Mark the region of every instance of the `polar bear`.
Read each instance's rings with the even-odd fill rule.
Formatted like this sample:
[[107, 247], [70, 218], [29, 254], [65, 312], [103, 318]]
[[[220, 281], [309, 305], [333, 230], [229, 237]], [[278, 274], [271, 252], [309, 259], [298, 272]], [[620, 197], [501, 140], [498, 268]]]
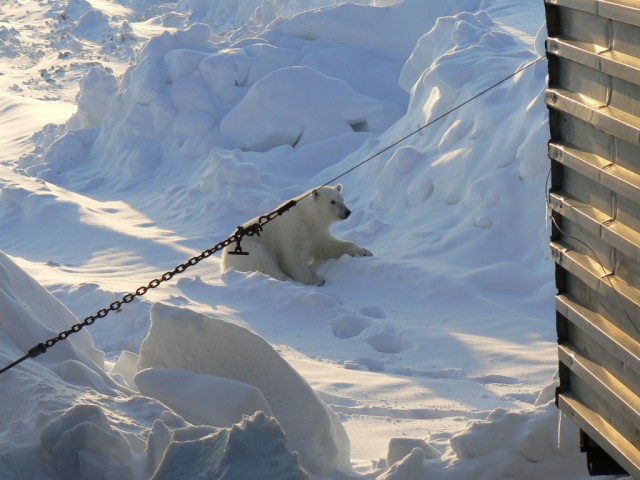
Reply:
[[[334, 221], [343, 220], [349, 217], [351, 212], [344, 203], [341, 185], [316, 187], [294, 198], [297, 204], [264, 226], [258, 235], [244, 236], [241, 241], [241, 249], [250, 255], [236, 255], [232, 254], [235, 245], [225, 248], [222, 254], [221, 271], [231, 268], [242, 272], [258, 271], [280, 280], [291, 280], [310, 285], [323, 285], [325, 281], [315, 273], [314, 268], [317, 263], [330, 258], [337, 258], [344, 254], [355, 256], [373, 256], [370, 251], [352, 242], [341, 240], [331, 234], [330, 226]], [[243, 224], [244, 227], [257, 223], [259, 216]]]

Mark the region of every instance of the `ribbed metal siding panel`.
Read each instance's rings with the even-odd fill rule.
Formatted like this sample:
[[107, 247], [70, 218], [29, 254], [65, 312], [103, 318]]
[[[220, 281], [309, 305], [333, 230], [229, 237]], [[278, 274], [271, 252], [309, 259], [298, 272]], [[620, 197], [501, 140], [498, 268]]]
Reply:
[[561, 383], [557, 393], [557, 406], [578, 424], [582, 431], [632, 476], [640, 480], [640, 0], [545, 0], [548, 34], [549, 84], [545, 97], [550, 114], [549, 156], [551, 160], [550, 206], [557, 226], [553, 225], [551, 248], [556, 264], [556, 307]]

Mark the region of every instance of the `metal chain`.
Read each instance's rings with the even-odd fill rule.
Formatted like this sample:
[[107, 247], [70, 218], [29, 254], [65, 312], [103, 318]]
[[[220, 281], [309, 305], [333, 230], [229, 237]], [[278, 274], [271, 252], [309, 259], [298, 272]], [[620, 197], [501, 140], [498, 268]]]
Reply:
[[245, 227], [239, 226], [234, 234], [185, 262], [166, 272], [158, 278], [152, 280], [145, 286], [141, 286], [132, 293], [127, 293], [119, 300], [114, 301], [106, 308], [100, 309], [93, 315], [86, 317], [83, 321], [73, 325], [68, 329], [61, 332], [56, 336], [38, 344], [29, 350], [26, 355], [0, 370], [1, 374], [29, 358], [34, 358], [44, 353], [55, 344], [73, 334], [94, 323], [97, 319], [106, 317], [110, 312], [119, 311], [123, 305], [130, 303], [137, 297], [142, 297], [150, 290], [159, 287], [162, 283], [166, 282], [219, 251], [236, 242], [236, 251], [242, 251], [240, 244], [243, 237], [248, 236], [259, 235], [264, 226], [293, 207], [298, 202], [291, 200], [275, 210], [258, 218], [257, 222]]

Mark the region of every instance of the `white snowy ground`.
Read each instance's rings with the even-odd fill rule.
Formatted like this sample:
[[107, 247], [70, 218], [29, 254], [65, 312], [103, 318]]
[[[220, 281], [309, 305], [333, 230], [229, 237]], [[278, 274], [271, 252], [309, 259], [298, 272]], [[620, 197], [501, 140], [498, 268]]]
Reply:
[[[0, 479], [176, 479], [181, 478], [268, 479], [580, 479], [588, 477], [572, 424], [559, 431], [552, 384], [556, 368], [553, 267], [548, 254], [545, 209], [547, 117], [541, 96], [547, 77], [543, 60], [482, 97], [340, 179], [353, 215], [333, 230], [375, 252], [372, 258], [341, 258], [320, 267], [327, 284], [313, 287], [219, 269], [219, 256], [207, 260], [0, 377]], [[227, 237], [239, 224], [312, 187], [324, 183], [543, 54], [544, 16], [542, 0], [369, 1], [293, 0], [11, 0], [0, 3], [0, 285], [0, 360], [6, 365], [34, 346]]]

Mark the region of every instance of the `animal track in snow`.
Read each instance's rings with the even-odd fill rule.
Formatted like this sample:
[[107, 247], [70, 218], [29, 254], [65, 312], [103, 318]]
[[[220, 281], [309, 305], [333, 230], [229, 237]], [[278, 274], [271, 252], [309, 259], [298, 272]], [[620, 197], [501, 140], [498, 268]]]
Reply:
[[336, 338], [345, 339], [355, 337], [361, 333], [373, 323], [370, 319], [357, 315], [346, 314], [333, 319], [330, 324], [334, 335]]
[[502, 384], [509, 385], [521, 383], [519, 379], [507, 376], [496, 374], [492, 374], [490, 375], [482, 375], [474, 377], [471, 377], [472, 380], [484, 385], [485, 384]]
[[379, 306], [373, 305], [369, 305], [371, 306], [366, 306], [359, 309], [359, 313], [368, 317], [379, 319], [385, 319], [386, 315], [385, 311]]
[[376, 351], [382, 353], [397, 354], [414, 346], [408, 341], [403, 339], [403, 332], [398, 332], [392, 325], [387, 325], [382, 332], [372, 335], [367, 338], [367, 341], [372, 348]]

